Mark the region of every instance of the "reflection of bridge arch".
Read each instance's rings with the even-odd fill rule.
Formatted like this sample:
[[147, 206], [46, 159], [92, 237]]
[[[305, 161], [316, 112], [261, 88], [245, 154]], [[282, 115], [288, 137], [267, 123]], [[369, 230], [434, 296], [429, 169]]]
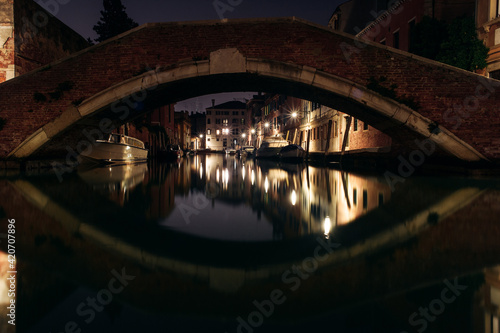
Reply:
[[[3, 140], [2, 154], [17, 158], [27, 158], [50, 152], [65, 152], [65, 143], [74, 146], [84, 137], [81, 133], [86, 127], [98, 127], [101, 118], [110, 118], [116, 123], [124, 122], [155, 106], [213, 92], [269, 90], [317, 101], [355, 116], [394, 137], [411, 142], [416, 138], [428, 137], [444, 150], [453, 156], [469, 161], [484, 160], [489, 147], [471, 146], [477, 135], [491, 136], [487, 130], [461, 133], [454, 129], [453, 133], [446, 129], [457, 125], [451, 121], [443, 121], [443, 113], [452, 105], [463, 102], [464, 95], [476, 93], [478, 82], [472, 82], [475, 76], [443, 65], [413, 57], [380, 46], [368, 45], [349, 62], [339, 53], [342, 43], [355, 43], [349, 37], [293, 19], [236, 21], [231, 23], [195, 23], [183, 25], [146, 25], [114, 39], [97, 45], [68, 58], [0, 86], [0, 113], [8, 120], [2, 135], [11, 136], [13, 140]], [[385, 76], [408, 91], [419, 91], [412, 96], [423, 106], [418, 112], [366, 88], [369, 76]], [[65, 79], [74, 81], [73, 90], [48, 104], [27, 102], [23, 94], [27, 88], [30, 92], [46, 90], [47, 82], [57, 82]], [[25, 104], [28, 112], [37, 112], [40, 117], [32, 117], [31, 123], [14, 129], [17, 117], [29, 117], [29, 113], [19, 112], [18, 106]], [[210, 47], [197, 42], [189, 32], [196, 28], [200, 36], [212, 36]], [[417, 72], [421, 77], [423, 68], [435, 73], [439, 79], [430, 76], [427, 81], [408, 79]], [[451, 83], [463, 82], [463, 90], [451, 91], [442, 87], [447, 85], [447, 74]], [[282, 33], [268, 35], [266, 42], [262, 43], [260, 31], [280, 29]], [[305, 47], [295, 36], [300, 32], [317, 49]], [[167, 47], [176, 40], [173, 35], [190, 42], [183, 47]], [[111, 105], [128, 98], [130, 106], [125, 103], [113, 112]], [[495, 106], [496, 93], [482, 103]], [[431, 133], [430, 128], [439, 122], [440, 134]], [[436, 93], [446, 96], [448, 102], [436, 101]], [[374, 59], [378, 60], [379, 66], [365, 70]], [[143, 103], [141, 111], [133, 108], [137, 101]], [[469, 117], [462, 122], [478, 122], [477, 117]], [[107, 62], [111, 54], [122, 60]], [[147, 92], [147, 101], [140, 98], [139, 92]], [[145, 64], [156, 64], [156, 68], [148, 70]], [[130, 49], [140, 50], [139, 54], [130, 54]], [[249, 28], [258, 39], [253, 41]], [[299, 43], [297, 51], [290, 43]], [[256, 44], [250, 47], [241, 40]]]
[[[225, 243], [222, 248], [214, 242], [202, 240], [196, 237], [184, 237], [178, 244], [189, 241], [171, 253], [191, 251], [195, 255], [188, 258], [155, 253], [154, 249], [161, 249], [162, 246], [157, 235], [133, 234], [133, 238], [116, 236], [121, 233], [110, 231], [81, 220], [66, 209], [50, 199], [42, 190], [23, 180], [13, 182], [14, 187], [34, 206], [53, 218], [66, 228], [70, 235], [78, 235], [97, 244], [102, 248], [110, 250], [135, 262], [141, 267], [174, 273], [196, 283], [205, 283], [218, 292], [230, 293], [235, 292], [247, 284], [263, 283], [270, 278], [278, 278], [294, 264], [300, 264], [303, 258], [313, 256], [315, 249], [319, 246], [325, 248], [324, 240], [319, 242], [315, 236], [307, 238], [303, 241], [287, 242], [282, 245], [255, 243], [238, 244], [230, 242]], [[349, 241], [348, 231], [336, 230], [349, 242], [335, 249], [324, 262], [319, 262], [318, 270], [324, 273], [337, 270], [338, 265], [345, 264], [353, 260], [402, 243], [416, 236], [429, 227], [429, 214], [434, 214], [436, 223], [443, 220], [479, 197], [484, 191], [474, 188], [465, 188], [454, 192], [437, 203], [386, 230], [382, 230], [361, 241]], [[195, 259], [204, 251], [206, 256], [214, 256], [213, 263], [197, 263]], [[269, 253], [282, 255], [284, 259], [276, 258], [269, 260]], [[146, 242], [137, 241], [137, 237], [152, 237]], [[231, 253], [227, 259], [221, 258], [222, 253]], [[169, 240], [180, 237], [178, 234]]]

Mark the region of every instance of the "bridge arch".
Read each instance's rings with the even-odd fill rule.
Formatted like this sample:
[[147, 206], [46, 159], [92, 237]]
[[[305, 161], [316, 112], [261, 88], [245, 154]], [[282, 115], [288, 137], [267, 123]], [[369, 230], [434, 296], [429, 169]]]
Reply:
[[[72, 138], [81, 126], [99, 127], [99, 120], [106, 115], [116, 121], [129, 119], [132, 104], [149, 99], [148, 107], [158, 106], [209, 93], [233, 91], [273, 91], [318, 102], [368, 122], [374, 127], [392, 136], [401, 132], [405, 132], [407, 143], [416, 139], [428, 138], [444, 151], [457, 158], [467, 161], [478, 161], [488, 159], [467, 143], [442, 126], [439, 133], [433, 133], [428, 129], [435, 122], [404, 105], [370, 90], [355, 82], [323, 71], [317, 68], [261, 58], [247, 58], [236, 48], [226, 48], [211, 52], [209, 59], [198, 61], [184, 61], [165, 67], [160, 66], [125, 80], [99, 92], [84, 100], [78, 105], [69, 106], [60, 116], [37, 130], [12, 151], [8, 156], [19, 159], [30, 158], [43, 148], [51, 145], [54, 139], [59, 139], [73, 130]], [[116, 103], [128, 101], [128, 108], [118, 108]]]

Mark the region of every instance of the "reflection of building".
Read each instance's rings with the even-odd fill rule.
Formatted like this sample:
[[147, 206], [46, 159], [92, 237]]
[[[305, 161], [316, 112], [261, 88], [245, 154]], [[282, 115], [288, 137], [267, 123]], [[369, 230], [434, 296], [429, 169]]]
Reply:
[[273, 224], [274, 239], [288, 239], [313, 233], [320, 234], [325, 232], [327, 216], [331, 225], [328, 229], [351, 222], [384, 204], [390, 200], [391, 190], [387, 183], [374, 178], [367, 178], [330, 169], [318, 168], [297, 164], [279, 164], [269, 161], [242, 160], [217, 154], [193, 158], [195, 163], [191, 167], [191, 183], [199, 179], [199, 189], [211, 194], [218, 200], [236, 202], [244, 202]]
[[246, 104], [238, 101], [232, 101], [217, 105], [215, 105], [215, 100], [212, 100], [212, 107], [206, 108], [206, 147], [215, 150], [221, 151], [227, 148], [236, 148], [246, 142], [246, 131], [249, 125], [247, 120], [245, 115], [246, 111]]
[[[19, 75], [26, 73], [39, 67], [71, 54], [89, 46], [85, 39], [49, 13], [32, 0], [0, 0], [0, 83]], [[55, 2], [55, 7], [59, 6]]]
[[484, 41], [485, 45], [490, 48], [487, 61], [488, 65], [486, 71], [488, 76], [495, 79], [500, 80], [500, 2], [497, 0], [478, 0], [477, 3], [476, 18], [476, 22], [480, 39]]

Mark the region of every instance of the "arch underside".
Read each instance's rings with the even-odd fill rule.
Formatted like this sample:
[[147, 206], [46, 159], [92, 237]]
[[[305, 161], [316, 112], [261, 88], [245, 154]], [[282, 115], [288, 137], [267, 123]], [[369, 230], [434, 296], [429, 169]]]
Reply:
[[445, 128], [440, 127], [439, 133], [431, 133], [428, 126], [434, 123], [416, 111], [354, 83], [310, 67], [259, 59], [243, 58], [236, 49], [218, 50], [211, 54], [210, 60], [187, 62], [164, 68], [157, 68], [111, 87], [85, 100], [78, 106], [70, 106], [55, 120], [41, 128], [10, 153], [9, 157], [21, 159], [52, 156], [62, 156], [68, 152], [68, 147], [75, 147], [78, 142], [85, 138], [81, 131], [90, 128], [98, 128], [100, 120], [107, 117], [117, 126], [133, 119], [157, 107], [177, 102], [186, 99], [211, 93], [245, 91], [261, 91], [278, 93], [314, 101], [358, 118], [390, 136], [398, 143], [410, 146], [415, 139], [429, 138], [443, 151], [452, 156], [465, 161], [474, 161], [487, 160], [484, 156]]

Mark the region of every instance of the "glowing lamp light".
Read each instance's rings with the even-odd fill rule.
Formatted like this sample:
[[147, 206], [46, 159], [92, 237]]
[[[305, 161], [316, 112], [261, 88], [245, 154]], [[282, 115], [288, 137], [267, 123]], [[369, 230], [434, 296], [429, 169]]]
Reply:
[[329, 238], [329, 236], [331, 229], [331, 221], [329, 217], [330, 216], [326, 216], [324, 223], [324, 236], [325, 234], [326, 238]]
[[293, 112], [292, 115], [293, 118], [297, 118], [297, 112]]
[[270, 124], [266, 122], [264, 125], [266, 128], [269, 128]]
[[266, 193], [267, 193], [269, 188], [269, 184], [268, 177], [266, 176], [264, 184], [265, 192]]
[[296, 192], [297, 191], [293, 190], [291, 196], [291, 202], [293, 206], [295, 206], [297, 199]]
[[245, 132], [244, 134], [243, 132], [242, 137], [245, 138], [246, 136]]
[[202, 138], [203, 138], [203, 134], [200, 134], [199, 137]]
[[255, 129], [252, 129], [251, 132], [251, 134], [255, 134]]

